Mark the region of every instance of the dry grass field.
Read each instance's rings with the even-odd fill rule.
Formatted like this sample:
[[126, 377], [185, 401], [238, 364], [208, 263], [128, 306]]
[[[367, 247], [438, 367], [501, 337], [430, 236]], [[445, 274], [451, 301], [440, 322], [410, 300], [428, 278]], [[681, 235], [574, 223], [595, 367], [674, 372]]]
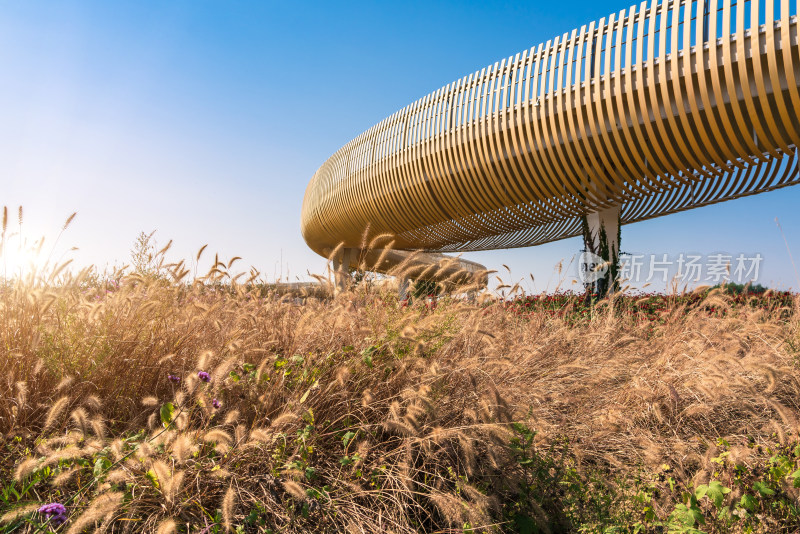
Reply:
[[403, 306], [393, 292], [364, 282], [333, 298], [298, 301], [271, 293], [268, 287], [233, 280], [219, 261], [209, 276], [187, 283], [182, 265], [161, 268], [156, 274], [123, 274], [103, 280], [88, 270], [75, 275], [57, 270], [3, 282], [0, 298], [0, 532], [281, 532], [443, 533], [674, 532], [797, 532], [800, 527], [800, 442], [800, 301], [790, 296], [732, 297], [719, 290], [687, 297], [619, 297], [587, 306], [581, 297], [467, 301], [440, 297], [435, 306], [422, 299]]

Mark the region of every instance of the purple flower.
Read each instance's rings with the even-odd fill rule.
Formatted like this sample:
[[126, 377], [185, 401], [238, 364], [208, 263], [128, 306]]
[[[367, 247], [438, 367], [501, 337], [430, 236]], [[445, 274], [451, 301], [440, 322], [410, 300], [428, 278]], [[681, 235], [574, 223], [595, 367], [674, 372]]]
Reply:
[[211, 379], [209, 373], [202, 371], [201, 370], [198, 374], [199, 379], [204, 382], [210, 382]]
[[168, 374], [168, 379], [172, 382], [176, 383], [180, 383], [181, 379], [179, 376]]
[[221, 406], [221, 402], [219, 401], [216, 398], [212, 400], [212, 405], [215, 409], [219, 409]]
[[45, 516], [50, 523], [57, 526], [63, 523], [67, 520], [67, 511], [64, 505], [57, 503], [51, 503], [41, 506], [38, 510], [39, 513]]

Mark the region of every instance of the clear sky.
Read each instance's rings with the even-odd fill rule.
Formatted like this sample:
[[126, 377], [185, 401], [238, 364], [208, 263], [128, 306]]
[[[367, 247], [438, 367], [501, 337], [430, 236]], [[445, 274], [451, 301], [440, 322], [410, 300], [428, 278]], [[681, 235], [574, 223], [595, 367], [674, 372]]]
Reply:
[[[306, 185], [316, 168], [343, 144], [388, 115], [429, 92], [482, 67], [629, 5], [610, 2], [355, 2], [281, 2], [193, 1], [93, 2], [1, 1], [0, 11], [0, 205], [24, 206], [24, 236], [53, 235], [73, 210], [79, 214], [58, 245], [80, 249], [72, 255], [79, 264], [113, 265], [125, 262], [138, 232], [155, 230], [159, 244], [174, 239], [173, 257], [191, 257], [203, 243], [226, 258], [239, 255], [270, 278], [324, 271], [324, 261], [304, 246], [299, 227], [300, 209]], [[795, 187], [623, 227], [623, 252], [666, 255], [675, 262], [681, 253], [761, 255], [759, 282], [779, 288], [798, 287], [785, 243], [774, 221], [778, 216], [793, 253], [800, 259], [800, 187]], [[516, 278], [534, 274], [533, 290], [553, 289], [558, 281], [553, 266], [564, 260], [567, 287], [575, 269], [567, 265], [582, 243], [576, 238], [533, 248], [464, 254], [495, 269], [507, 263]]]

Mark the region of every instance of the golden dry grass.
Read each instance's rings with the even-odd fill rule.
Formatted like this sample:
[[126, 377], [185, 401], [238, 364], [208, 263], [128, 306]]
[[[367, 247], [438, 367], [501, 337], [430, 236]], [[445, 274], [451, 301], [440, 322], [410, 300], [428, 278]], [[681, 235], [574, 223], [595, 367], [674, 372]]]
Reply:
[[[58, 501], [68, 504], [70, 519], [61, 530], [71, 532], [98, 529], [116, 532], [196, 532], [207, 526], [217, 531], [332, 532], [450, 532], [514, 530], [514, 514], [525, 513], [542, 532], [575, 531], [581, 516], [600, 529], [605, 519], [586, 511], [549, 508], [519, 489], [529, 476], [513, 447], [514, 421], [536, 430], [535, 449], [557, 463], [549, 469], [581, 476], [602, 472], [620, 497], [615, 518], [642, 519], [626, 507], [622, 483], [649, 474], [663, 478], [664, 464], [678, 484], [705, 483], [718, 472], [719, 437], [728, 441], [734, 461], [754, 468], [763, 463], [766, 447], [796, 440], [800, 418], [800, 374], [795, 348], [800, 336], [797, 310], [730, 309], [725, 316], [696, 309], [665, 311], [668, 320], [657, 328], [614, 313], [613, 301], [600, 304], [591, 318], [576, 323], [540, 313], [522, 319], [501, 305], [443, 298], [433, 310], [422, 302], [405, 307], [391, 291], [364, 284], [329, 299], [308, 298], [301, 304], [258, 287], [232, 282], [218, 261], [210, 277], [191, 284], [129, 274], [111, 286], [83, 274], [6, 282], [0, 297], [0, 428], [4, 440], [0, 476], [16, 487], [39, 472], [32, 490], [17, 504]], [[681, 495], [660, 493], [648, 501], [662, 521], [669, 515]], [[33, 523], [14, 523], [18, 511], [0, 510], [17, 531], [34, 531]], [[723, 294], [710, 295], [716, 307], [729, 307]], [[167, 402], [173, 406], [166, 429], [161, 415]], [[796, 500], [798, 491], [789, 484], [784, 490]], [[182, 266], [172, 267], [174, 278], [181, 279]], [[775, 527], [767, 516], [763, 532]]]

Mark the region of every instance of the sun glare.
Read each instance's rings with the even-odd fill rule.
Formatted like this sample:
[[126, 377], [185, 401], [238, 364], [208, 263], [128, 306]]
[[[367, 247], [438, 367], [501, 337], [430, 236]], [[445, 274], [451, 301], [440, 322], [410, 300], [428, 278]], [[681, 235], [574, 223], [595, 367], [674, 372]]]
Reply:
[[36, 273], [44, 267], [46, 260], [43, 256], [38, 240], [32, 245], [26, 242], [18, 243], [17, 244], [13, 238], [8, 240], [0, 253], [0, 274], [4, 279], [18, 278], [22, 278], [32, 273]]

